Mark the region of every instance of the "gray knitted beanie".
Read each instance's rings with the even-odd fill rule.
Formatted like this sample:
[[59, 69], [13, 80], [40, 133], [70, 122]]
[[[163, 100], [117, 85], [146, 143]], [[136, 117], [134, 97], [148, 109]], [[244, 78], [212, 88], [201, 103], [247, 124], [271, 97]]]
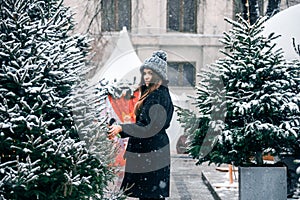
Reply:
[[141, 74], [145, 68], [150, 69], [154, 71], [164, 80], [168, 81], [167, 72], [167, 56], [166, 52], [165, 52], [161, 50], [157, 51], [154, 51], [151, 57], [145, 60], [141, 67], [140, 68]]

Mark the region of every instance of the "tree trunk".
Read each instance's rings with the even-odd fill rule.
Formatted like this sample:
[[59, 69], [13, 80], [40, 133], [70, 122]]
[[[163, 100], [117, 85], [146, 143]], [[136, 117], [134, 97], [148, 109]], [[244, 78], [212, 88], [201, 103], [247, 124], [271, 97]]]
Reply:
[[250, 24], [254, 24], [259, 17], [260, 15], [259, 9], [258, 2], [257, 0], [241, 0], [242, 4], [242, 13], [243, 19], [248, 20]]
[[258, 2], [257, 0], [248, 0], [249, 8], [249, 12], [250, 18], [249, 16], [250, 22], [250, 24], [254, 24], [259, 17], [260, 15], [259, 9]]
[[273, 16], [280, 11], [280, 8], [281, 0], [269, 0], [268, 3], [266, 14], [266, 16], [271, 17]]
[[249, 17], [248, 10], [249, 12], [248, 7], [248, 0], [241, 0], [242, 4], [242, 15], [243, 19], [244, 19], [248, 21]]
[[256, 163], [258, 166], [262, 166], [263, 164], [263, 156], [262, 151], [258, 151], [258, 153], [257, 151], [255, 157]]

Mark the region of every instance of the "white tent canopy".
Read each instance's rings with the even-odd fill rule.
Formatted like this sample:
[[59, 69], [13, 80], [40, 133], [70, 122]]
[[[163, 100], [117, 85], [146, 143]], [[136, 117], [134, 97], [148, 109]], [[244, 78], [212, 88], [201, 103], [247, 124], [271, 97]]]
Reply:
[[300, 17], [300, 4], [298, 4], [282, 11], [278, 13], [271, 18], [266, 21], [264, 25], [265, 25], [265, 29], [263, 33], [266, 36], [273, 32], [277, 35], [281, 35], [282, 36], [273, 41], [276, 42], [278, 48], [282, 48], [283, 49], [285, 58], [289, 60], [295, 59], [299, 59], [299, 54], [298, 56], [294, 49], [292, 42], [292, 38], [295, 38], [296, 42], [296, 45], [300, 43], [300, 27], [297, 21]]
[[140, 79], [140, 75], [139, 68], [142, 63], [135, 51], [130, 40], [126, 27], [123, 27], [123, 29], [120, 33], [116, 46], [113, 52], [103, 67], [90, 79], [90, 83], [94, 85], [101, 80], [104, 79], [108, 81], [128, 81], [133, 84], [134, 78], [138, 83]]

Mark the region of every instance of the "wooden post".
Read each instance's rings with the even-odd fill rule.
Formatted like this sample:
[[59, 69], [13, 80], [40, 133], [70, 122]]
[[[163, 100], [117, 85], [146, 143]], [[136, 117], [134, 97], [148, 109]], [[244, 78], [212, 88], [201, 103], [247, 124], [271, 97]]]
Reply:
[[229, 183], [232, 184], [233, 182], [233, 168], [231, 164], [228, 165], [229, 169], [228, 171], [229, 173]]

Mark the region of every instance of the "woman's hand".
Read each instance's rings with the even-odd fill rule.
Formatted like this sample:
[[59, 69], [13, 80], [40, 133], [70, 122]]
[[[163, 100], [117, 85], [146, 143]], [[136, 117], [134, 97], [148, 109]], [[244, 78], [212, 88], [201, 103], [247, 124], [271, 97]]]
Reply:
[[109, 129], [108, 133], [109, 131], [108, 137], [109, 139], [113, 139], [115, 137], [122, 131], [122, 127], [119, 125], [112, 125], [108, 127], [110, 128]]

